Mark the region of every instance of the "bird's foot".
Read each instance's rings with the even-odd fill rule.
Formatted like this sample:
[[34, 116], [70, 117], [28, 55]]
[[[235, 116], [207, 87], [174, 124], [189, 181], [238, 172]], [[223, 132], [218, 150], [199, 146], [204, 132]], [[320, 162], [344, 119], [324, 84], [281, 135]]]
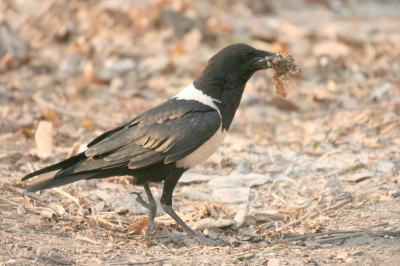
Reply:
[[129, 194], [135, 194], [137, 196], [136, 201], [140, 204], [145, 208], [149, 210], [150, 211], [151, 211], [151, 207], [150, 203], [148, 203], [142, 198], [140, 193], [138, 192], [132, 192]]
[[154, 218], [152, 219], [151, 220], [149, 216], [149, 219], [146, 231], [145, 233], [146, 237], [147, 246], [150, 246], [150, 238], [151, 234], [155, 229]]
[[154, 230], [155, 229], [155, 225], [154, 221], [156, 213], [156, 209], [157, 205], [154, 204], [148, 203], [141, 197], [140, 193], [136, 192], [131, 192], [131, 194], [135, 194], [137, 196], [136, 201], [145, 208], [149, 210], [150, 211], [148, 217], [148, 223], [147, 228], [145, 233], [146, 237], [146, 241], [148, 246], [150, 245], [150, 238], [151, 234]]

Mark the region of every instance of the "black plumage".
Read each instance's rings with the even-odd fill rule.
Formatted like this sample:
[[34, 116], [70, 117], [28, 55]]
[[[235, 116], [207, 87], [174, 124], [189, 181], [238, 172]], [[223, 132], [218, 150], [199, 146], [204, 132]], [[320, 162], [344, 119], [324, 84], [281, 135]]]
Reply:
[[138, 202], [150, 210], [149, 219], [149, 225], [146, 235], [150, 236], [150, 231], [154, 226], [156, 207], [148, 185], [152, 182], [164, 182], [163, 194], [160, 201], [164, 210], [174, 218], [187, 234], [191, 235], [201, 242], [207, 244], [215, 244], [216, 242], [205, 238], [192, 230], [181, 220], [171, 208], [173, 190], [182, 174], [190, 167], [194, 166], [208, 157], [219, 147], [232, 121], [239, 104], [246, 83], [256, 70], [269, 68], [268, 59], [273, 58], [276, 54], [258, 50], [243, 44], [236, 44], [225, 48], [215, 55], [209, 62], [206, 68], [193, 83], [172, 99], [142, 114], [125, 124], [101, 135], [88, 144], [86, 151], [66, 160], [27, 175], [21, 180], [26, 180], [38, 175], [55, 171], [57, 172], [27, 188], [31, 192], [68, 184], [82, 179], [105, 178], [118, 175], [129, 175], [134, 177], [134, 184], [143, 185], [148, 196], [150, 203], [145, 202], [138, 195]]

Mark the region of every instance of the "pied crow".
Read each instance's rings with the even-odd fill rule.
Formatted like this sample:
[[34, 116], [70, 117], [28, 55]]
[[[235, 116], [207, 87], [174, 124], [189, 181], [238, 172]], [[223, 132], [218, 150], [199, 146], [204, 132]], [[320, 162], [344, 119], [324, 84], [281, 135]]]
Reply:
[[27, 175], [21, 180], [23, 181], [42, 174], [55, 171], [48, 177], [42, 178], [27, 188], [28, 193], [68, 184], [83, 179], [105, 178], [113, 176], [127, 175], [132, 176], [134, 185], [143, 185], [150, 202], [146, 202], [137, 193], [137, 201], [149, 210], [149, 220], [146, 232], [147, 240], [154, 227], [154, 222], [157, 206], [149, 188], [149, 182], [164, 182], [163, 192], [160, 200], [163, 210], [175, 220], [187, 234], [204, 244], [218, 244], [219, 242], [205, 237], [192, 230], [172, 209], [172, 197], [174, 188], [184, 172], [202, 162], [212, 155], [219, 147], [223, 141], [231, 124], [241, 99], [246, 83], [256, 71], [272, 67], [270, 63], [277, 54], [259, 50], [245, 44], [235, 44], [226, 47], [211, 58], [202, 73], [189, 85], [174, 97], [162, 104], [147, 111], [121, 126], [104, 133], [88, 144], [87, 150], [75, 156]]

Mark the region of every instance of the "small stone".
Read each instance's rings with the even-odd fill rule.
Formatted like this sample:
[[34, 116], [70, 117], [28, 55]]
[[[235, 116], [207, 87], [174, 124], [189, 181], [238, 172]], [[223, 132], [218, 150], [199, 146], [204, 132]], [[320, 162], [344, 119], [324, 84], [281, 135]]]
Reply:
[[318, 243], [316, 243], [312, 241], [305, 241], [304, 244], [309, 248], [313, 249], [321, 247], [322, 246]]
[[225, 251], [226, 254], [231, 254], [232, 253], [232, 249], [230, 247], [226, 247], [224, 251]]
[[335, 178], [330, 178], [327, 182], [325, 186], [325, 188], [336, 189], [337, 189], [341, 191], [343, 190], [339, 180]]
[[391, 240], [394, 240], [395, 237], [393, 236], [389, 236], [390, 241]]
[[388, 196], [395, 198], [400, 197], [400, 191], [396, 190], [391, 190], [388, 192]]
[[272, 259], [269, 259], [267, 266], [278, 266], [282, 265], [282, 263], [279, 259], [275, 258], [270, 258]]
[[18, 260], [12, 259], [9, 260], [5, 263], [8, 265], [17, 265], [18, 262], [16, 261]]
[[115, 250], [112, 248], [108, 248], [106, 249], [105, 249], [103, 253], [106, 253], [104, 254], [109, 253]]
[[116, 77], [112, 79], [110, 84], [110, 88], [115, 89], [120, 89], [124, 87], [124, 83], [123, 79], [120, 78], [120, 77]]
[[364, 252], [360, 251], [355, 253], [354, 252], [353, 256], [360, 256], [364, 255]]
[[342, 251], [343, 252], [338, 252], [337, 254], [337, 258], [340, 259], [342, 259], [343, 260], [347, 258], [348, 254], [348, 252]]
[[47, 255], [49, 254], [51, 250], [48, 248], [44, 247], [40, 247], [36, 250], [36, 254], [39, 255]]
[[212, 238], [217, 238], [221, 233], [222, 232], [210, 229], [206, 228], [208, 229], [206, 229], [202, 232], [206, 235], [211, 237]]
[[126, 72], [132, 70], [136, 67], [136, 63], [131, 59], [127, 58], [114, 62], [111, 60], [105, 62], [105, 67], [109, 69], [111, 71], [115, 73], [121, 73]]
[[26, 214], [27, 212], [26, 208], [22, 205], [19, 205], [17, 208], [16, 212], [18, 213], [16, 214]]
[[393, 173], [392, 172], [394, 165], [392, 162], [388, 161], [377, 161], [376, 163], [376, 167], [379, 172], [389, 173]]
[[370, 217], [370, 214], [368, 213], [363, 213], [359, 216], [362, 218], [366, 218]]
[[197, 241], [193, 239], [189, 238], [185, 238], [183, 241], [186, 247], [191, 248], [199, 247], [199, 245]]
[[114, 244], [110, 242], [106, 244], [107, 247], [112, 248], [114, 247]]
[[34, 118], [32, 114], [26, 113], [28, 114], [23, 114], [22, 117], [17, 120], [17, 125], [20, 127], [33, 127], [34, 123]]
[[53, 251], [50, 253], [50, 257], [55, 258], [63, 258], [63, 256], [59, 253], [55, 251]]

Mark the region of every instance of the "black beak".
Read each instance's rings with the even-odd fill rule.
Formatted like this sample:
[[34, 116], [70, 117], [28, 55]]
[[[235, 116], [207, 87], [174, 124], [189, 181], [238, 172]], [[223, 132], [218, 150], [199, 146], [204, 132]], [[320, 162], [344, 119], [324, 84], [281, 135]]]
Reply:
[[273, 59], [278, 55], [275, 53], [258, 50], [257, 51], [256, 56], [252, 62], [251, 66], [252, 66], [253, 70], [254, 68], [258, 70], [272, 68], [272, 63]]

